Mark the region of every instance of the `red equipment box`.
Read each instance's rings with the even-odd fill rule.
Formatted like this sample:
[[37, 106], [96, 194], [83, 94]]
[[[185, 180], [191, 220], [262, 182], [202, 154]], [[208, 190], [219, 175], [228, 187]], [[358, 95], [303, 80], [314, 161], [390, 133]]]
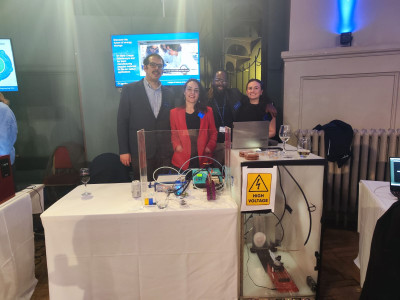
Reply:
[[4, 155], [6, 156], [0, 156], [0, 204], [6, 201], [15, 196], [15, 189], [14, 182], [12, 174], [12, 169], [9, 155]]

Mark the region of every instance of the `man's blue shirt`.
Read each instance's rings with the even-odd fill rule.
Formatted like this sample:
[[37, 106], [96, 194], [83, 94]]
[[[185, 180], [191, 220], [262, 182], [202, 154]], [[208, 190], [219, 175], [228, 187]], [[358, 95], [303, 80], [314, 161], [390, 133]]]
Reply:
[[11, 109], [4, 103], [0, 102], [0, 155], [10, 155], [11, 164], [14, 164], [15, 158], [15, 153], [14, 144], [16, 141], [18, 129], [17, 128], [17, 124], [15, 116]]

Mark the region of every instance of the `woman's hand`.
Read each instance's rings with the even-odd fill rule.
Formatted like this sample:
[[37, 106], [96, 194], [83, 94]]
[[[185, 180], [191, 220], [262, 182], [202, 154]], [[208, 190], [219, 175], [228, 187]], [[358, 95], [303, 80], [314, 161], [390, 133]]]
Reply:
[[204, 152], [208, 154], [212, 153], [212, 151], [207, 147], [206, 146]]
[[183, 151], [183, 147], [180, 145], [178, 145], [175, 149], [176, 152], [182, 152]]
[[277, 114], [277, 111], [273, 104], [274, 103], [268, 103], [266, 107], [266, 112], [269, 113], [270, 113], [273, 118], [276, 118]]

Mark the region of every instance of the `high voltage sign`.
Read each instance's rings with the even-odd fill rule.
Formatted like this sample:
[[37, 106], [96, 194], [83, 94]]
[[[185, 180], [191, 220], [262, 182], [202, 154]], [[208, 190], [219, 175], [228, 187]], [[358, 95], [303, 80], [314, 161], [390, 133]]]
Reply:
[[274, 213], [275, 208], [277, 177], [277, 166], [273, 166], [272, 168], [254, 168], [242, 167], [241, 186], [241, 211], [249, 211], [270, 210]]
[[260, 205], [270, 205], [270, 196], [272, 177], [272, 173], [247, 173], [247, 186], [248, 190], [247, 191], [246, 204], [255, 206]]

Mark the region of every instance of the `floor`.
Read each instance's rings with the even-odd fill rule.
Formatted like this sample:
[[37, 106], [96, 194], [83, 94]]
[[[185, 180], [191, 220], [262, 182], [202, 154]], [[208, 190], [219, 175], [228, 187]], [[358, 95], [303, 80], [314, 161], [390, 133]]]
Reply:
[[[359, 285], [360, 277], [359, 269], [353, 262], [358, 253], [358, 233], [354, 231], [335, 229], [326, 229], [323, 234], [322, 269], [320, 273], [320, 295], [319, 299], [330, 300], [339, 299], [354, 300], [359, 299], [361, 289]], [[31, 300], [44, 300], [49, 299], [48, 281], [47, 272], [45, 246], [43, 234], [36, 234], [35, 239], [35, 251], [36, 277], [39, 281]]]
[[45, 300], [49, 299], [48, 278], [47, 274], [46, 253], [44, 235], [43, 233], [35, 233], [35, 272], [38, 282], [34, 292], [30, 300]]
[[353, 261], [358, 256], [358, 233], [354, 231], [334, 229], [326, 229], [322, 237], [323, 238], [322, 261], [322, 270], [320, 274], [320, 295], [319, 299], [331, 300], [335, 299], [358, 300], [361, 294], [360, 279], [360, 271]]

